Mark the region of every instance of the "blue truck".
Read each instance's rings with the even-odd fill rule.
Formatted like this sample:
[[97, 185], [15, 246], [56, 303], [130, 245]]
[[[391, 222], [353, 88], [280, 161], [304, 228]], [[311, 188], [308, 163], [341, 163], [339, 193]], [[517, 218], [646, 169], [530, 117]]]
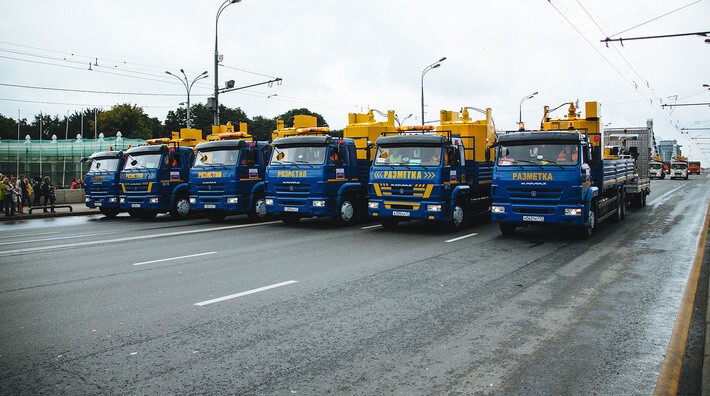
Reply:
[[297, 129], [298, 135], [277, 138], [272, 141], [273, 150], [266, 171], [266, 195], [265, 200], [267, 212], [280, 215], [283, 222], [287, 224], [295, 224], [303, 217], [331, 217], [340, 225], [348, 225], [356, 223], [365, 210], [369, 164], [369, 159], [358, 159], [355, 140], [350, 138], [336, 138], [329, 136], [327, 128], [310, 127]]
[[195, 154], [192, 147], [180, 146], [179, 141], [175, 139], [163, 138], [165, 139], [149, 139], [147, 145], [130, 148], [125, 151], [126, 160], [123, 169], [120, 173], [120, 185], [121, 189], [119, 199], [120, 209], [127, 212], [133, 217], [137, 217], [148, 220], [155, 218], [157, 214], [169, 212], [173, 218], [187, 218], [190, 214], [189, 194], [188, 185], [190, 168], [195, 161]]
[[195, 147], [196, 155], [194, 164], [190, 171], [190, 183], [189, 192], [190, 210], [194, 212], [203, 212], [211, 221], [219, 221], [229, 215], [246, 213], [251, 220], [261, 220], [267, 216], [265, 201], [264, 182], [265, 170], [272, 148], [265, 142], [252, 141], [251, 137], [244, 132], [220, 134], [220, 140], [200, 143]]
[[383, 228], [394, 228], [402, 221], [423, 220], [446, 225], [449, 230], [458, 230], [464, 227], [473, 215], [488, 215], [493, 165], [490, 161], [487, 142], [495, 141], [495, 131], [490, 109], [479, 110], [487, 116], [484, 120], [472, 121], [466, 107], [459, 118], [459, 112], [441, 111], [441, 123], [436, 129], [432, 126], [420, 126], [398, 127], [399, 132], [385, 134], [376, 141], [377, 148], [370, 172], [368, 206], [368, 214], [379, 220]]
[[119, 177], [125, 161], [122, 151], [109, 150], [109, 151], [98, 152], [85, 159], [89, 161], [89, 169], [85, 177], [85, 203], [88, 208], [98, 208], [103, 215], [109, 218], [115, 218], [121, 211], [119, 204]]
[[646, 197], [650, 193], [649, 170], [652, 136], [651, 128], [624, 129], [601, 131], [600, 108], [598, 102], [586, 102], [586, 118], [578, 116], [574, 103], [570, 103], [569, 113], [565, 119], [553, 120], [549, 118], [549, 108], [546, 106], [541, 131], [517, 131], [500, 135], [494, 146], [497, 152], [493, 176], [491, 212], [493, 221], [498, 221], [502, 235], [510, 235], [516, 232], [516, 228], [537, 225], [553, 225], [577, 228], [583, 237], [590, 237], [598, 223], [607, 219], [619, 222], [625, 217], [627, 203], [640, 208], [645, 205]]

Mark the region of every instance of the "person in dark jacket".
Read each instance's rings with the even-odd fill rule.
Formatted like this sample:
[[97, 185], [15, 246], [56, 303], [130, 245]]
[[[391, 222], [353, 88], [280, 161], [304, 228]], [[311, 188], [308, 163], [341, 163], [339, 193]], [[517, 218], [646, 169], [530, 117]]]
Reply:
[[25, 202], [27, 202], [27, 207], [31, 209], [31, 205], [30, 190], [29, 181], [26, 179], [24, 174], [20, 174], [18, 181], [18, 186], [21, 190], [21, 203], [24, 205]]
[[55, 195], [54, 186], [51, 185], [50, 176], [45, 176], [44, 180], [41, 185], [41, 191], [44, 198], [44, 212], [48, 212], [46, 207], [48, 203], [51, 205], [51, 213], [55, 213], [54, 206], [56, 198]]
[[33, 177], [32, 185], [34, 193], [34, 197], [33, 202], [34, 206], [40, 206], [40, 201], [42, 194], [41, 189], [42, 179], [40, 175], [36, 174], [34, 178]]

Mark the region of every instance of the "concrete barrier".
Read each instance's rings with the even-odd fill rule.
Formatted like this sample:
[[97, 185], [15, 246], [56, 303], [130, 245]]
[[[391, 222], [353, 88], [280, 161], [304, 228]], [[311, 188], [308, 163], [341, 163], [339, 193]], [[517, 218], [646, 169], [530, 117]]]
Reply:
[[[56, 200], [55, 204], [62, 204], [85, 203], [85, 195], [83, 189], [56, 189], [55, 192]], [[42, 197], [40, 203], [44, 202]], [[33, 192], [33, 196], [34, 194], [37, 192]]]

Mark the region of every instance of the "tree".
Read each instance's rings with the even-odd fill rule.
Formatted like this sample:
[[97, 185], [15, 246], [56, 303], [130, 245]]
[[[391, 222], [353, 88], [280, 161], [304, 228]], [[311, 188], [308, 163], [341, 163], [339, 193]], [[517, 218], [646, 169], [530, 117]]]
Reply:
[[267, 118], [262, 116], [254, 116], [248, 126], [248, 131], [255, 139], [265, 141], [271, 140], [271, 135], [276, 126], [275, 123], [276, 123], [275, 119], [271, 118]]
[[126, 103], [113, 106], [110, 110], [98, 115], [98, 123], [99, 131], [107, 135], [115, 135], [119, 130], [125, 138], [131, 138], [148, 139], [153, 136], [153, 132], [150, 128], [152, 125], [147, 116], [140, 107]]
[[[10, 118], [4, 116], [0, 114], [0, 139], [17, 139], [17, 120]], [[20, 135], [20, 139], [24, 139], [24, 136], [29, 132], [29, 128], [27, 128], [27, 120], [21, 120]]]
[[[174, 110], [176, 111], [170, 110], [167, 115], [165, 122], [164, 129], [167, 133], [175, 131], [179, 131], [179, 129], [185, 127], [186, 123], [186, 109], [181, 107]], [[193, 118], [192, 115], [191, 113], [191, 118]]]
[[329, 125], [320, 114], [311, 111], [305, 108], [298, 109], [293, 109], [275, 117], [275, 119], [279, 119], [284, 120], [286, 129], [293, 127], [293, 121], [295, 115], [309, 115], [317, 117], [317, 126], [327, 127]]

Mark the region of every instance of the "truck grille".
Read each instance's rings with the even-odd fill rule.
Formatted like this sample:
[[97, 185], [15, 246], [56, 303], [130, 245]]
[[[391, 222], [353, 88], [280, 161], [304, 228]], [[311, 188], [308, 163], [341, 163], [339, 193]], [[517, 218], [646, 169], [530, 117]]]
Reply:
[[222, 182], [217, 184], [199, 184], [195, 187], [197, 187], [198, 194], [202, 195], [205, 194], [209, 195], [212, 194], [222, 194], [225, 190], [225, 186]]
[[508, 189], [509, 198], [516, 200], [524, 200], [531, 203], [535, 202], [546, 203], [552, 202], [560, 200], [562, 193], [562, 189], [536, 188], [512, 188]]

